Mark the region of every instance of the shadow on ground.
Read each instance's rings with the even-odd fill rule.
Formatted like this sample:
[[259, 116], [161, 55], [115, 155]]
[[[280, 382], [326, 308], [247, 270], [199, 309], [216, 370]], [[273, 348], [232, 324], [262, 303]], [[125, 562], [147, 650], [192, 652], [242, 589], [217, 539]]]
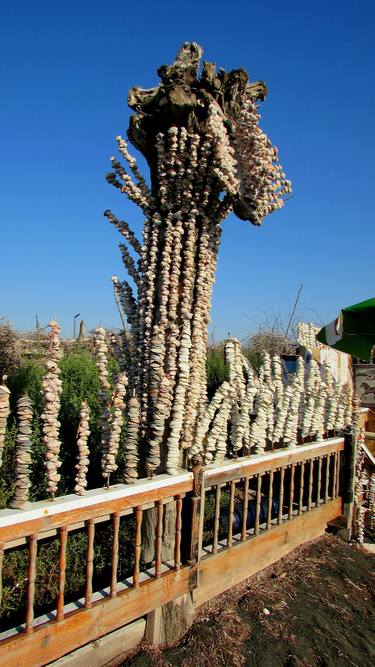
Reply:
[[116, 664], [126, 667], [226, 667], [232, 666], [277, 667], [281, 666], [372, 667], [375, 663], [374, 557], [357, 547], [348, 545], [331, 536], [324, 536], [295, 551], [265, 570], [200, 608], [194, 625], [176, 647], [162, 651], [156, 651], [144, 644], [137, 654]]

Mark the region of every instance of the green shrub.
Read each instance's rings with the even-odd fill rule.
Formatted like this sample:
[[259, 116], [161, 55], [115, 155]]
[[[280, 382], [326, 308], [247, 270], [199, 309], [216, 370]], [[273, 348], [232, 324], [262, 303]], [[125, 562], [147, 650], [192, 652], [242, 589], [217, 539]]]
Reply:
[[213, 346], [208, 348], [206, 365], [207, 375], [207, 391], [209, 400], [213, 396], [215, 392], [222, 383], [224, 381], [229, 379], [228, 368], [225, 364], [224, 355], [224, 349], [222, 345], [218, 346]]

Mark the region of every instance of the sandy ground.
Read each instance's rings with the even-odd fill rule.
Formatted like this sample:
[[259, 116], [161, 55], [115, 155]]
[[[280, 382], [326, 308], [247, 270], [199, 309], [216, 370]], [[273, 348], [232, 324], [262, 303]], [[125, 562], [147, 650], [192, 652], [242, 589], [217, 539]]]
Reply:
[[245, 582], [200, 608], [193, 626], [177, 646], [163, 651], [157, 651], [144, 644], [136, 654], [117, 664], [123, 667], [209, 667], [250, 666], [268, 667], [289, 666], [366, 667], [375, 665], [375, 608], [374, 604], [375, 584], [375, 557], [361, 548], [345, 544], [336, 538], [327, 535], [307, 544]]

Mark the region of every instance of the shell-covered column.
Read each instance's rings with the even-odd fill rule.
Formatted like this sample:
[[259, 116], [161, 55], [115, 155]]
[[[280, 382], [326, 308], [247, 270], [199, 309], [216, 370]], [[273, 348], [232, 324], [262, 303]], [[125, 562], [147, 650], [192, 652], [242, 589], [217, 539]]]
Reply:
[[19, 509], [24, 508], [29, 499], [29, 490], [31, 486], [30, 477], [30, 466], [32, 462], [31, 456], [32, 440], [32, 424], [33, 412], [32, 403], [30, 399], [27, 395], [23, 395], [17, 402], [17, 419], [18, 423], [17, 428], [15, 462], [15, 484], [12, 498], [9, 504], [10, 507]]
[[130, 484], [135, 482], [138, 477], [139, 454], [138, 449], [138, 437], [140, 421], [140, 405], [137, 398], [134, 394], [129, 400], [128, 405], [127, 432], [125, 447], [125, 482]]
[[124, 416], [126, 387], [128, 383], [126, 373], [122, 372], [119, 376], [116, 383], [111, 401], [112, 413], [111, 418], [107, 452], [105, 454], [102, 462], [103, 476], [109, 486], [110, 475], [117, 470], [116, 458], [118, 453]]
[[76, 468], [76, 475], [75, 479], [76, 483], [74, 490], [75, 494], [82, 495], [86, 494], [87, 482], [87, 475], [89, 464], [89, 459], [90, 451], [88, 445], [88, 440], [90, 433], [89, 421], [90, 417], [90, 409], [87, 400], [83, 400], [81, 406], [79, 417], [79, 423], [77, 431], [77, 446], [78, 450]]
[[[265, 215], [281, 207], [290, 186], [278, 162], [277, 151], [260, 128], [256, 101], [265, 99], [266, 87], [260, 82], [250, 82], [244, 69], [228, 73], [205, 61], [200, 73], [201, 48], [196, 43], [184, 43], [172, 65], [159, 68], [160, 84], [152, 89], [133, 88], [129, 91], [128, 102], [133, 111], [127, 137], [146, 159], [150, 169], [150, 188], [142, 177], [125, 141], [117, 137], [122, 162], [112, 157], [112, 170], [106, 179], [141, 208], [144, 218], [142, 242], [138, 241], [128, 224], [107, 210], [105, 215], [122, 235], [121, 254], [132, 284], [114, 279], [116, 294], [129, 322], [132, 339], [129, 376], [127, 482], [135, 478], [137, 450], [141, 475], [162, 472], [174, 474], [183, 464], [192, 461], [193, 453], [204, 449], [201, 424], [208, 417], [206, 367], [208, 327], [222, 222], [232, 209], [238, 217], [258, 225]], [[241, 367], [241, 355], [235, 352], [236, 384], [230, 409], [234, 452], [245, 441], [249, 441], [246, 410], [240, 411], [239, 402], [245, 395], [245, 379]], [[218, 408], [224, 425], [226, 405]], [[220, 421], [214, 413], [212, 420], [217, 428]], [[235, 437], [237, 420], [242, 424]]]
[[61, 475], [57, 472], [61, 466], [61, 462], [59, 459], [60, 445], [59, 432], [60, 427], [59, 416], [62, 382], [60, 378], [60, 373], [59, 362], [62, 356], [61, 344], [59, 336], [60, 328], [57, 322], [51, 321], [49, 325], [51, 329], [47, 339], [48, 349], [48, 357], [46, 363], [47, 372], [43, 378], [42, 387], [42, 393], [44, 406], [42, 416], [41, 414], [42, 424], [43, 440], [45, 448], [45, 465], [47, 477], [47, 487], [49, 495], [53, 499], [56, 494]]
[[315, 404], [317, 399], [320, 380], [319, 368], [317, 362], [313, 359], [311, 359], [306, 371], [305, 386], [305, 400], [303, 417], [301, 438], [309, 437], [311, 433], [312, 422], [314, 414]]
[[9, 388], [5, 385], [7, 378], [6, 374], [2, 378], [0, 386], [0, 468], [2, 464], [3, 452], [7, 422], [8, 417], [10, 413], [10, 401], [9, 403], [10, 392]]
[[110, 385], [108, 377], [108, 348], [105, 329], [100, 326], [95, 329], [93, 339], [93, 345], [95, 360], [99, 373], [100, 389], [99, 394], [101, 429], [101, 464], [103, 477], [107, 480], [107, 473], [105, 472], [106, 458], [108, 454], [108, 447], [110, 435], [110, 424], [111, 420], [110, 403]]
[[373, 532], [375, 525], [375, 474], [374, 472], [370, 474], [369, 490], [368, 497], [370, 517], [370, 527]]

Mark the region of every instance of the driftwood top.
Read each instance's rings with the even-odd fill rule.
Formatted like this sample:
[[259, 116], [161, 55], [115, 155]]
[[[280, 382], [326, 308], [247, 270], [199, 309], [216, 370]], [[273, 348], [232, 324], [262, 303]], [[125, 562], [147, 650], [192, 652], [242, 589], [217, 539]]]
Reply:
[[[203, 135], [207, 133], [207, 122], [209, 115], [209, 107], [213, 105], [221, 116], [230, 135], [232, 128], [232, 124], [238, 117], [243, 105], [245, 95], [251, 96], [253, 100], [264, 100], [268, 90], [262, 80], [250, 83], [247, 72], [243, 69], [238, 69], [227, 72], [221, 67], [218, 72], [214, 63], [203, 61], [201, 75], [199, 69], [203, 50], [198, 44], [185, 42], [179, 51], [174, 62], [170, 65], [162, 65], [157, 71], [161, 81], [155, 88], [145, 89], [137, 86], [130, 89], [128, 96], [128, 104], [136, 113], [131, 116], [128, 132], [128, 137], [133, 144], [145, 157], [150, 167], [152, 179], [156, 171], [156, 137], [159, 132], [166, 132], [171, 126], [184, 127], [189, 133]], [[239, 194], [233, 208], [237, 216], [245, 220], [249, 218], [241, 203]]]

